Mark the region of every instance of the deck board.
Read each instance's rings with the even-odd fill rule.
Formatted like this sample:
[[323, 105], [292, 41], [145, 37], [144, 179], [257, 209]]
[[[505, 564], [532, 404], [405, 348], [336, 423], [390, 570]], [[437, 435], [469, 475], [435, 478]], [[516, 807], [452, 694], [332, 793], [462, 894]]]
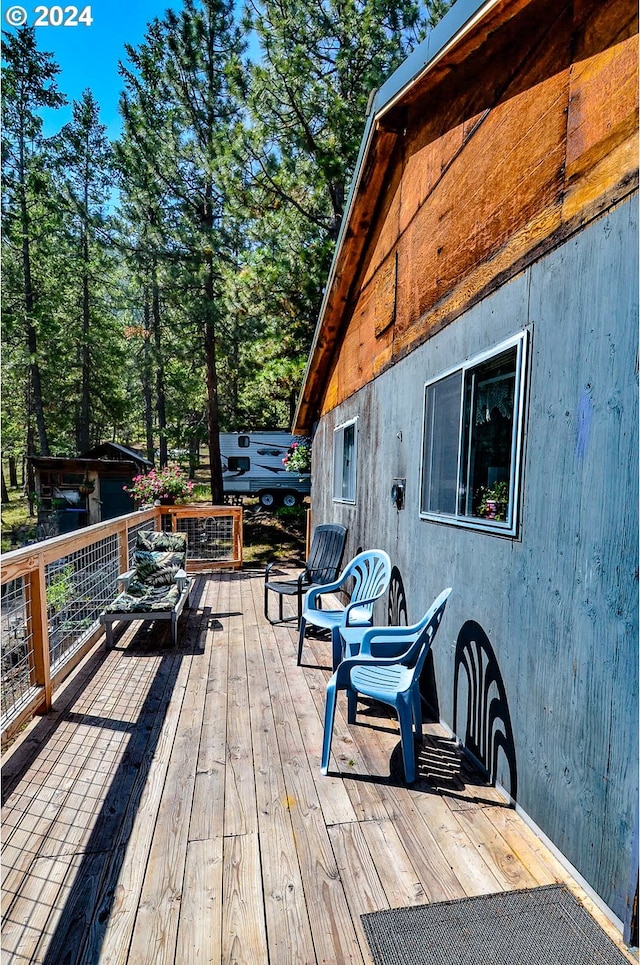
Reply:
[[100, 648], [88, 655], [56, 698], [52, 714], [33, 722], [7, 754], [3, 769], [3, 963], [87, 964], [92, 963], [271, 963], [372, 962], [359, 918], [361, 913], [565, 880], [615, 939], [618, 935], [538, 838], [463, 759], [441, 725], [428, 723], [419, 753], [419, 781], [409, 789], [400, 778], [398, 724], [375, 707], [360, 706], [357, 726], [347, 726], [345, 701], [339, 700], [329, 776], [319, 774], [325, 687], [330, 671], [330, 640], [318, 638], [305, 643], [302, 667], [296, 665], [297, 638], [294, 623], [273, 627], [262, 616], [262, 577], [248, 571], [198, 576], [177, 649], [170, 648], [165, 627], [128, 625], [110, 652]]

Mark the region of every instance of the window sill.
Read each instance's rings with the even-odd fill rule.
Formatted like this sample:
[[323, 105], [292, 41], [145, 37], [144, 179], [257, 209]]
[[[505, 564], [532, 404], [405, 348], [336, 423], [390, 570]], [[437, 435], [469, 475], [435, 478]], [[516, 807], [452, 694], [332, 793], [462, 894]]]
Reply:
[[512, 538], [518, 537], [517, 524], [509, 524], [505, 522], [492, 522], [487, 520], [471, 518], [421, 513], [419, 515], [421, 520], [454, 527], [472, 530], [494, 536]]

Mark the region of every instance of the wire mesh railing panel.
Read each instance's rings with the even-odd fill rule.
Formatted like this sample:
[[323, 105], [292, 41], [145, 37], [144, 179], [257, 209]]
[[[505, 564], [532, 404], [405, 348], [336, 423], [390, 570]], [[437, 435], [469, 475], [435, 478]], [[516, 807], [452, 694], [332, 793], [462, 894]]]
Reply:
[[1, 716], [3, 729], [7, 720], [13, 718], [32, 697], [35, 689], [34, 672], [34, 645], [28, 595], [30, 585], [21, 577], [2, 585], [1, 648]]
[[234, 560], [234, 519], [230, 516], [221, 516], [210, 515], [194, 517], [179, 517], [177, 521], [178, 531], [188, 533], [188, 555], [189, 559], [195, 559], [219, 562], [230, 561]]
[[120, 561], [117, 535], [110, 535], [47, 565], [45, 569], [50, 658], [52, 670], [72, 656], [98, 625], [98, 616], [107, 603], [112, 600], [117, 590], [117, 579], [120, 569]]
[[172, 532], [172, 514], [163, 513], [160, 518], [160, 527], [161, 531], [166, 532]]

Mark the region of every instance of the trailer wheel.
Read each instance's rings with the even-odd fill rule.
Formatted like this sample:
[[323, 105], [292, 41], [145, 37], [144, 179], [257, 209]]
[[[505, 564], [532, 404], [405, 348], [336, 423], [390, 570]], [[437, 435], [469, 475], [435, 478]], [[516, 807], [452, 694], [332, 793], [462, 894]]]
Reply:
[[285, 507], [293, 507], [297, 505], [299, 501], [298, 496], [295, 492], [289, 491], [291, 492], [285, 492], [282, 497], [282, 502]]
[[262, 507], [270, 509], [274, 507], [276, 503], [276, 499], [274, 493], [270, 491], [263, 491], [258, 494], [259, 503]]

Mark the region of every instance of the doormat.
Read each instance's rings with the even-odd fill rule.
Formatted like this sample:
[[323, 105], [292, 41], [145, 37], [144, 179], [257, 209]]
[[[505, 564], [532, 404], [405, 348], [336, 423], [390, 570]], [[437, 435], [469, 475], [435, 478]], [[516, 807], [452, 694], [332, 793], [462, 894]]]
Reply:
[[628, 960], [593, 918], [563, 885], [552, 885], [535, 888], [365, 914], [361, 916], [375, 965], [628, 965]]

